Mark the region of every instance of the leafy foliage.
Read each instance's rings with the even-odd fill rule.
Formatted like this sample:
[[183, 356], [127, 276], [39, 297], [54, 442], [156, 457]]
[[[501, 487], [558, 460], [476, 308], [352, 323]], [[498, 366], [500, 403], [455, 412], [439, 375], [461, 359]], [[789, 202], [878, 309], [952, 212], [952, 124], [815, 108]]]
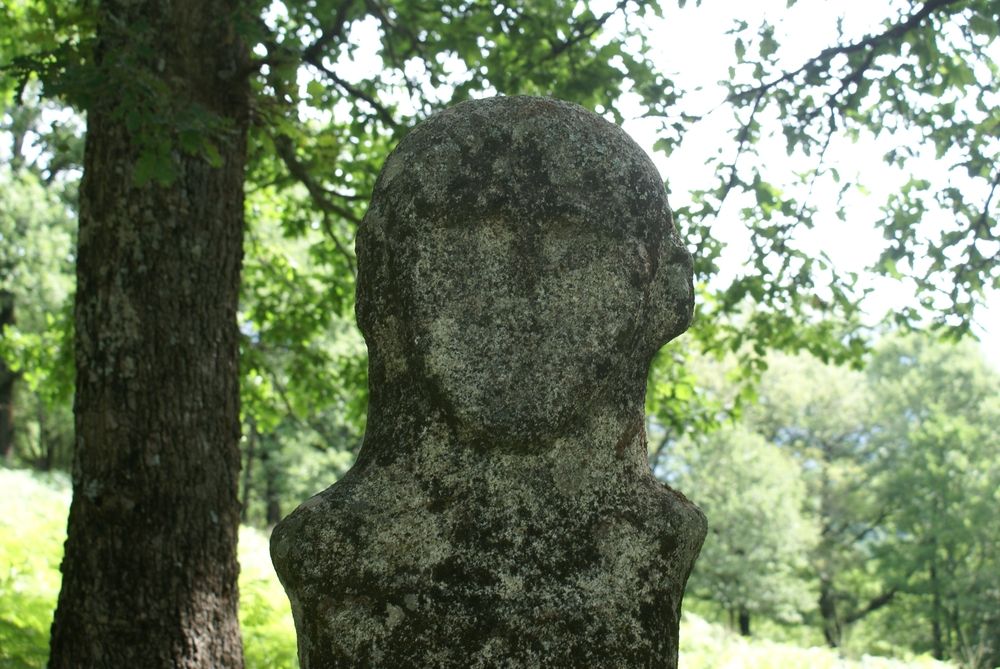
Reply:
[[[916, 158], [927, 152], [950, 166], [951, 182], [945, 185], [917, 174], [886, 203], [879, 225], [889, 243], [875, 269], [892, 277], [908, 276], [916, 282], [924, 310], [902, 309], [895, 316], [901, 324], [914, 324], [930, 311], [936, 323], [965, 331], [987, 288], [999, 288], [997, 221], [1000, 146], [995, 131], [1000, 118], [996, 103], [999, 78], [995, 47], [1000, 8], [990, 0], [911, 0], [893, 5], [896, 15], [887, 17], [879, 28], [859, 37], [846, 34], [843, 19], [838, 20], [838, 42], [817, 51], [798, 66], [790, 64], [778, 39], [777, 25], [764, 21], [756, 30], [737, 20], [733, 29], [736, 62], [725, 85], [735, 122], [736, 156], [725, 146], [713, 160], [720, 170], [717, 184], [696, 194], [695, 233], [708, 248], [702, 257], [703, 269], [718, 255], [707, 224], [730, 195], [753, 193], [757, 205], [742, 212], [750, 225], [757, 274], [771, 289], [764, 292], [768, 306], [788, 296], [782, 285], [792, 290], [815, 286], [815, 271], [825, 262], [796, 250], [795, 228], [812, 225], [817, 212], [809, 200], [817, 181], [836, 186], [842, 181], [837, 166], [825, 163], [826, 152], [835, 136], [871, 141], [877, 138], [891, 144], [884, 161], [913, 171]], [[774, 137], [781, 137], [788, 153], [812, 159], [813, 168], [800, 176], [793, 190], [779, 191], [779, 185], [766, 182], [758, 147]], [[855, 277], [834, 275], [828, 289], [833, 299], [826, 302], [851, 317]], [[849, 215], [842, 204], [836, 213], [842, 221]], [[778, 260], [777, 272], [768, 261]]]
[[874, 437], [887, 473], [878, 492], [892, 512], [888, 530], [896, 540], [890, 568], [910, 598], [909, 605], [930, 624], [910, 632], [915, 646], [956, 657], [971, 667], [992, 667], [1000, 663], [1000, 563], [996, 549], [1000, 528], [997, 511], [1000, 491], [1000, 374], [984, 365], [975, 348], [967, 345], [934, 345], [918, 336], [887, 341], [877, 352], [872, 365], [886, 430]]
[[892, 601], [896, 591], [895, 585], [882, 582], [878, 575], [875, 546], [889, 511], [876, 492], [880, 474], [870, 437], [879, 430], [875, 414], [876, 398], [862, 372], [825, 364], [812, 357], [772, 354], [758, 389], [758, 401], [745, 412], [744, 420], [769, 441], [782, 447], [798, 461], [808, 492], [808, 512], [819, 524], [819, 540], [811, 552], [811, 569], [818, 587], [816, 603], [824, 635], [830, 644], [841, 644], [844, 628]]
[[[448, 104], [491, 93], [552, 95], [573, 100], [621, 122], [633, 108], [659, 124], [659, 149], [670, 153], [700, 118], [685, 109], [683, 92], [650, 59], [656, 40], [644, 26], [665, 12], [656, 2], [619, 2], [594, 11], [586, 3], [564, 2], [486, 4], [327, 0], [315, 3], [250, 3], [236, 26], [253, 55], [245, 70], [254, 92], [247, 190], [248, 243], [243, 306], [246, 411], [266, 433], [283, 412], [328, 414], [325, 399], [352, 404], [340, 412], [352, 429], [364, 425], [364, 355], [339, 362], [321, 343], [323, 331], [349, 332], [354, 288], [353, 238], [382, 160], [410, 126]], [[937, 319], [965, 329], [985, 288], [996, 283], [994, 215], [995, 109], [996, 65], [989, 56], [996, 37], [996, 5], [985, 0], [911, 1], [878, 31], [856, 38], [842, 29], [838, 41], [799, 66], [790, 66], [776, 24], [751, 27], [734, 12], [734, 57], [726, 102], [734, 117], [732, 143], [722, 142], [714, 163], [719, 182], [697, 191], [677, 216], [693, 248], [703, 293], [692, 334], [703, 351], [739, 353], [749, 382], [762, 372], [767, 347], [808, 351], [825, 359], [858, 361], [866, 348], [857, 301], [864, 295], [856, 275], [838, 275], [827, 258], [802, 251], [796, 236], [818, 219], [809, 195], [817, 183], [842, 179], [836, 167], [823, 162], [832, 138], [892, 135], [898, 147], [886, 159], [897, 164], [921, 148], [911, 137], [918, 132], [972, 181], [944, 189], [919, 175], [889, 203], [881, 224], [891, 242], [878, 270], [893, 276], [916, 276]], [[100, 102], [109, 86], [124, 92], [120, 113], [140, 146], [134, 173], [139, 180], [171, 181], [169, 151], [178, 150], [213, 161], [228, 129], [198, 106], [179, 108], [154, 70], [136, 78], [129, 59], [144, 58], [141, 26], [130, 26], [136, 47], [94, 66], [92, 6], [22, 1], [4, 6], [16, 30], [0, 46], [1, 78], [9, 91], [38, 77], [47, 94], [82, 110]], [[714, 230], [726, 199], [739, 201], [753, 247], [745, 271], [723, 286], [713, 281], [724, 244]], [[761, 146], [781, 136], [789, 153], [814, 161], [814, 167], [788, 183], [761, 163]], [[714, 410], [668, 394], [691, 386], [687, 381], [657, 386], [660, 421], [674, 430], [689, 408], [708, 421]], [[965, 228], [943, 225], [938, 242], [918, 222], [937, 212], [934, 200]], [[683, 377], [675, 355], [661, 355], [654, 373], [667, 380]], [[925, 312], [903, 309], [895, 314], [904, 324], [918, 321]], [[337, 392], [323, 391], [317, 379], [337, 378]], [[949, 300], [931, 299], [936, 286], [948, 286]], [[992, 184], [987, 196], [975, 181]]]
[[759, 436], [741, 428], [719, 429], [707, 436], [682, 442], [674, 449], [668, 469], [677, 472], [674, 483], [698, 502], [709, 518], [709, 533], [688, 587], [695, 596], [710, 600], [736, 615], [762, 614], [782, 620], [798, 621], [801, 611], [808, 609], [812, 599], [805, 573], [807, 555], [815, 541], [817, 533], [805, 511], [805, 488], [797, 465], [788, 455]]
[[0, 324], [0, 359], [14, 376], [17, 385], [25, 386], [14, 397], [14, 417], [20, 417], [20, 429], [15, 429], [14, 450], [18, 458], [47, 468], [68, 463], [70, 434], [68, 409], [73, 385], [72, 328], [72, 250], [75, 233], [71, 212], [65, 200], [72, 198], [72, 189], [58, 184], [45, 185], [33, 170], [23, 169], [15, 172], [0, 167], [0, 189], [4, 194], [4, 206], [0, 208], [0, 311], [9, 310], [12, 322]]
[[47, 187], [30, 171], [15, 173], [0, 168], [0, 187], [3, 191], [5, 204], [0, 213], [0, 291], [8, 293], [15, 304], [17, 322], [0, 341], [0, 350], [17, 371], [23, 371], [30, 386], [52, 403], [67, 397], [71, 391], [72, 366], [71, 347], [67, 346], [67, 333], [71, 331], [71, 319], [67, 319], [66, 307], [71, 303], [73, 248], [75, 233], [71, 212], [55, 187]]

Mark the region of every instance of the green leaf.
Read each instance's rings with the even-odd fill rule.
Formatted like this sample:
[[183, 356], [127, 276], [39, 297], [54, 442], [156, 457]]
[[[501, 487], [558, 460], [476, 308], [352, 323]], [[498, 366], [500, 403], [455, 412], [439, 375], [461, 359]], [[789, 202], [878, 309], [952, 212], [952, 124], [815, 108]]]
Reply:
[[760, 47], [760, 54], [762, 58], [767, 59], [778, 51], [778, 44], [773, 35], [773, 29], [768, 29], [762, 36]]
[[996, 38], [1000, 33], [1000, 24], [995, 20], [977, 13], [971, 16], [969, 20], [969, 26], [974, 33], [992, 38]]
[[169, 155], [160, 151], [146, 150], [140, 154], [133, 171], [133, 178], [136, 186], [142, 187], [153, 181], [163, 186], [169, 186], [176, 178], [176, 171]]
[[312, 99], [317, 101], [321, 99], [327, 91], [323, 83], [318, 80], [311, 80], [307, 85], [307, 93]]
[[204, 144], [203, 149], [204, 155], [207, 161], [212, 167], [217, 168], [222, 167], [224, 162], [216, 144], [212, 142], [206, 141]]

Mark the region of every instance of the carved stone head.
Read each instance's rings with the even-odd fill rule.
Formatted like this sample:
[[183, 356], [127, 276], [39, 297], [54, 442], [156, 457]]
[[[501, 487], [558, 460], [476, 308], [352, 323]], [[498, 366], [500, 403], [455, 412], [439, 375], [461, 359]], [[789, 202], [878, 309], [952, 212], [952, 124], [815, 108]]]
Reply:
[[450, 418], [462, 429], [502, 441], [544, 441], [589, 407], [580, 399], [596, 397], [623, 376], [644, 376], [654, 351], [687, 328], [692, 310], [691, 259], [675, 231], [660, 176], [644, 152], [618, 127], [574, 104], [532, 97], [503, 97], [462, 103], [417, 126], [388, 158], [358, 236], [359, 273], [357, 316], [372, 356], [386, 365], [389, 384], [405, 375], [445, 406]]

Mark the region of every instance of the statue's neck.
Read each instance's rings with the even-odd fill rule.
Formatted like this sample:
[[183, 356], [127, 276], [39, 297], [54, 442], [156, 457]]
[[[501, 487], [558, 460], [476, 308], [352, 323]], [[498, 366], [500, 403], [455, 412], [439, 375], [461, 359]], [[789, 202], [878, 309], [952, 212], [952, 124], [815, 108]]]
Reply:
[[387, 406], [372, 398], [365, 441], [358, 465], [370, 462], [378, 467], [396, 463], [417, 475], [426, 467], [439, 468], [442, 461], [450, 461], [455, 468], [475, 468], [498, 465], [521, 467], [579, 466], [582, 470], [626, 473], [630, 475], [646, 475], [649, 471], [642, 404], [619, 410], [608, 406], [590, 407], [553, 437], [527, 442], [519, 442], [466, 427], [449, 418], [446, 413], [426, 402], [408, 402], [405, 406], [419, 411], [400, 411], [398, 406]]

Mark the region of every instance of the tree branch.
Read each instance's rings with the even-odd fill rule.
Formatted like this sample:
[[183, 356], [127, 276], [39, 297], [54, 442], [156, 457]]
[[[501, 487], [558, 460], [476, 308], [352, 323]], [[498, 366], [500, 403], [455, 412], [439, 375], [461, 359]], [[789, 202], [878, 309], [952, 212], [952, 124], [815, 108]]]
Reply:
[[862, 608], [846, 616], [843, 620], [843, 624], [851, 624], [861, 619], [871, 613], [887, 605], [892, 602], [898, 589], [894, 587], [889, 590], [873, 598]]
[[353, 211], [330, 200], [330, 195], [336, 195], [336, 193], [331, 193], [316, 181], [302, 162], [298, 158], [295, 153], [295, 149], [290, 138], [284, 135], [280, 135], [274, 138], [274, 142], [277, 154], [282, 160], [291, 175], [305, 186], [317, 205], [321, 210], [336, 214], [355, 223], [360, 223], [360, 217]]
[[[882, 32], [874, 35], [870, 35], [859, 41], [851, 44], [828, 47], [796, 69], [785, 73], [778, 77], [762, 84], [731, 93], [727, 100], [734, 102], [746, 99], [756, 95], [763, 95], [780, 84], [794, 79], [805, 72], [829, 65], [830, 61], [837, 55], [847, 55], [873, 47], [882, 41], [897, 39], [919, 25], [934, 12], [949, 6], [963, 4], [965, 0], [929, 0], [917, 11], [910, 15], [904, 20], [894, 24]], [[860, 78], [867, 66], [854, 72], [852, 78]]]
[[349, 95], [357, 100], [361, 100], [371, 106], [380, 120], [387, 126], [394, 130], [399, 130], [402, 126], [395, 120], [387, 107], [371, 95], [343, 79], [323, 63], [321, 58], [315, 57], [305, 62], [316, 68], [336, 85]]
[[308, 62], [321, 56], [324, 49], [334, 40], [343, 38], [344, 29], [347, 23], [347, 11], [352, 4], [352, 0], [343, 0], [337, 10], [331, 27], [323, 30], [318, 38], [311, 44], [302, 51], [302, 61]]
[[352, 273], [356, 275], [356, 260], [354, 256], [343, 244], [333, 231], [329, 218], [329, 214], [335, 214], [358, 225], [361, 219], [355, 212], [334, 202], [330, 198], [331, 193], [319, 183], [315, 179], [304, 164], [297, 157], [291, 139], [284, 135], [280, 135], [274, 139], [275, 148], [278, 155], [282, 160], [292, 177], [304, 185], [315, 204], [322, 214], [322, 225], [324, 232], [332, 241], [340, 254], [345, 258]]
[[801, 220], [808, 206], [809, 201], [811, 200], [815, 184], [825, 164], [825, 157], [836, 129], [836, 116], [835, 112], [831, 111], [828, 121], [828, 127], [825, 136], [817, 161], [816, 167], [810, 176], [805, 196], [799, 204], [796, 213], [796, 218]]
[[1000, 184], [1000, 169], [997, 169], [996, 173], [992, 182], [990, 191], [985, 202], [983, 209], [974, 226], [974, 230], [977, 231], [988, 229], [987, 224], [989, 217], [990, 206], [994, 196]]
[[749, 144], [751, 129], [754, 119], [759, 108], [760, 103], [764, 96], [763, 91], [755, 97], [748, 119], [742, 126], [737, 136], [738, 144], [736, 154], [732, 162], [727, 166], [729, 170], [729, 177], [726, 183], [721, 190], [719, 196], [719, 209], [720, 211], [724, 202], [731, 190], [735, 187], [737, 180], [737, 169], [739, 160]]
[[577, 44], [594, 36], [607, 22], [613, 15], [625, 9], [630, 0], [620, 0], [617, 4], [614, 9], [608, 11], [599, 17], [594, 18], [584, 22], [577, 28], [576, 34], [570, 38], [557, 44], [553, 44], [549, 55], [540, 62], [544, 62], [556, 58], [564, 52]]
[[404, 82], [411, 97], [415, 99], [419, 97], [417, 89], [405, 71], [405, 62], [407, 54], [403, 54], [402, 58], [398, 55], [389, 36], [391, 31], [399, 31], [409, 39], [411, 48], [410, 52], [415, 53], [426, 62], [430, 60], [427, 55], [420, 39], [408, 26], [398, 24], [376, 0], [365, 0], [365, 4], [373, 15], [377, 16], [382, 23], [385, 34], [384, 46], [391, 62], [402, 73]]
[[888, 510], [883, 510], [880, 514], [863, 529], [855, 533], [851, 540], [852, 544], [857, 543], [864, 539], [869, 534], [877, 529], [885, 520], [889, 514]]
[[[276, 371], [266, 362], [262, 361], [263, 368], [270, 378], [273, 386], [287, 413], [287, 417], [300, 428], [306, 428], [311, 430], [327, 443], [334, 443], [335, 439], [328, 430], [311, 417], [304, 417], [299, 415], [295, 410], [287, 394], [287, 390], [280, 380]], [[259, 344], [255, 344], [259, 349], [264, 350]]]
[[347, 11], [352, 4], [352, 0], [344, 0], [337, 10], [333, 21], [329, 27], [322, 30], [320, 36], [300, 52], [287, 47], [275, 39], [272, 31], [261, 18], [256, 19], [258, 24], [266, 35], [271, 35], [271, 39], [262, 39], [263, 43], [268, 52], [267, 57], [250, 59], [243, 73], [247, 74], [258, 71], [265, 65], [272, 66], [284, 64], [295, 61], [305, 62], [309, 59], [316, 59], [327, 46], [336, 39], [343, 39], [343, 31], [347, 24]]

